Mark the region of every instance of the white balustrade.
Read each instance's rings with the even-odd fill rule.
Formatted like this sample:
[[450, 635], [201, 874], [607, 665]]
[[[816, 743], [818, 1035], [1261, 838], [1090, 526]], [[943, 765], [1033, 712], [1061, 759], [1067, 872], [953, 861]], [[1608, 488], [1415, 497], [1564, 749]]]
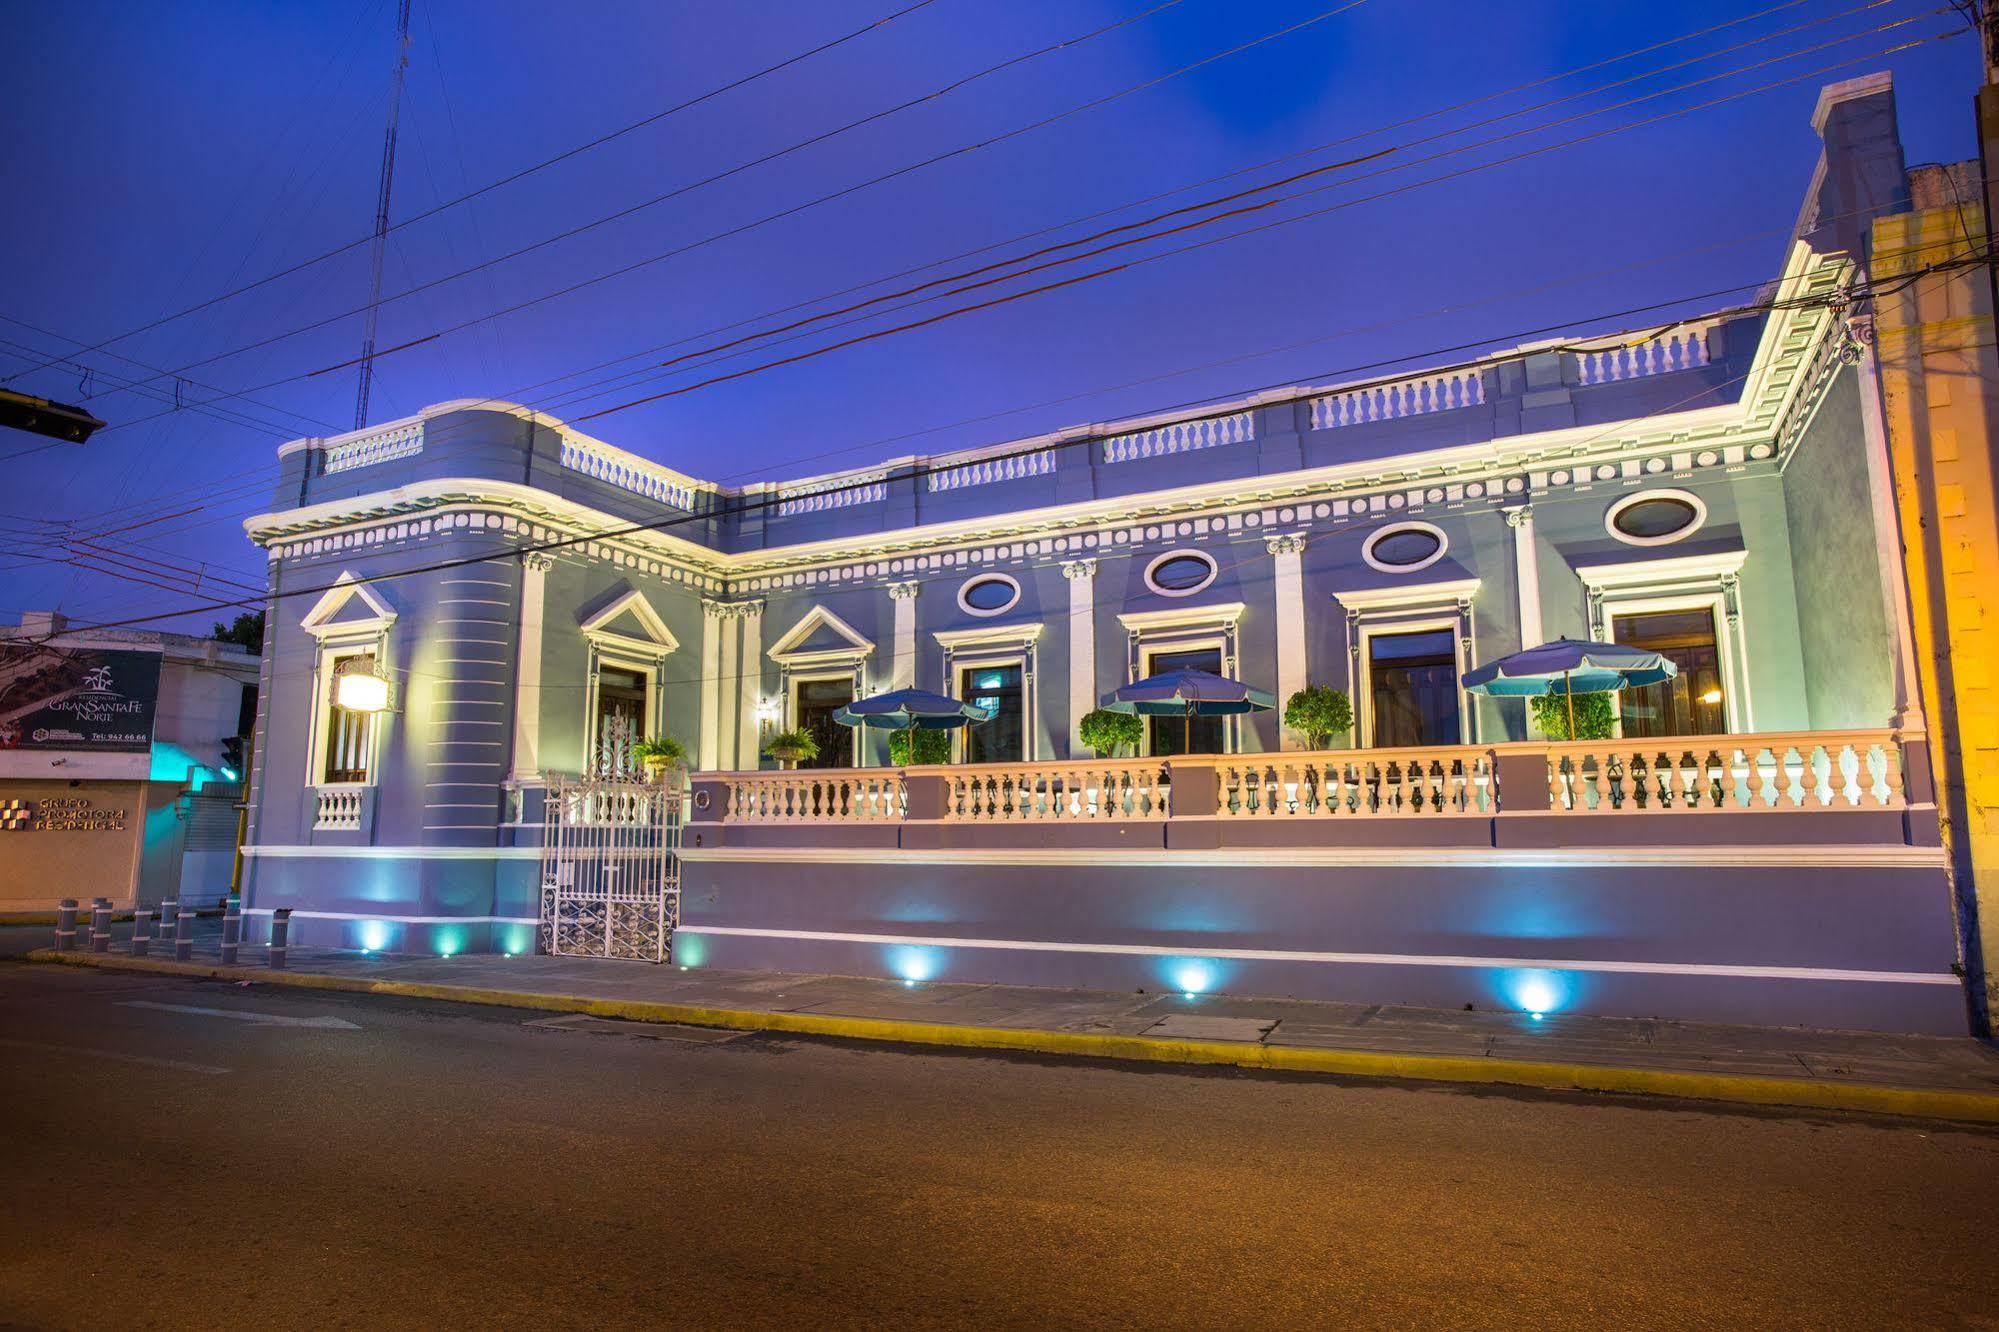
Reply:
[[947, 767], [932, 770], [947, 781], [946, 820], [953, 822], [999, 823], [1136, 819], [1151, 820], [1167, 818], [1167, 787], [1162, 760], [1138, 759]]
[[1710, 361], [1709, 336], [1718, 323], [1711, 320], [1695, 324], [1676, 326], [1637, 340], [1624, 340], [1611, 345], [1576, 349], [1581, 383], [1587, 385], [1624, 381], [1704, 366]]
[[723, 775], [729, 789], [729, 822], [751, 823], [841, 822], [902, 819], [906, 801], [900, 770], [825, 770]]
[[887, 493], [885, 469], [821, 479], [780, 488], [775, 512], [780, 517], [838, 509], [883, 500]]
[[1102, 441], [1103, 462], [1114, 463], [1146, 459], [1253, 441], [1255, 437], [1254, 412], [1246, 410], [1229, 415], [1177, 422], [1142, 431], [1119, 435]]
[[1483, 370], [1474, 368], [1447, 371], [1363, 386], [1318, 397], [1311, 401], [1313, 429], [1331, 429], [1385, 420], [1400, 419], [1461, 408], [1485, 402]]
[[709, 487], [673, 470], [587, 437], [565, 433], [561, 437], [559, 459], [562, 466], [669, 506], [693, 511], [697, 493]]
[[[1530, 755], [1546, 764], [1547, 808], [1557, 815], [1683, 811], [1896, 810], [1906, 807], [1900, 735], [1887, 729], [1633, 740], [1223, 755], [933, 767], [714, 774], [729, 786], [729, 822], [770, 823], [900, 820], [907, 816], [906, 778], [942, 781], [944, 822], [989, 824], [1168, 819], [1171, 773], [1210, 768], [1216, 777], [1216, 818], [1491, 817], [1506, 808], [1528, 812], [1543, 808], [1538, 791], [1500, 790], [1497, 764], [1508, 755]], [[361, 788], [327, 787], [320, 790], [321, 827], [358, 827]]]
[[1214, 760], [1218, 778], [1217, 815], [1233, 818], [1276, 817], [1362, 817], [1382, 815], [1491, 815], [1496, 809], [1491, 751], [1476, 746], [1428, 749], [1389, 749], [1315, 753], [1273, 753], [1232, 756]]
[[316, 790], [316, 814], [314, 830], [347, 831], [359, 831], [362, 820], [364, 786], [358, 785], [319, 786]]
[[424, 442], [424, 422], [418, 421], [390, 429], [329, 444], [323, 450], [322, 471], [328, 475], [420, 453]]
[[1548, 746], [1549, 800], [1554, 811], [1598, 814], [1711, 810], [1758, 811], [1789, 809], [1898, 809], [1906, 806], [1899, 739], [1890, 731], [1827, 732], [1564, 743]]
[[931, 459], [926, 488], [932, 492], [953, 490], [1053, 473], [1056, 465], [1056, 450], [1050, 448], [1031, 453], [1004, 455], [959, 463], [944, 459]]

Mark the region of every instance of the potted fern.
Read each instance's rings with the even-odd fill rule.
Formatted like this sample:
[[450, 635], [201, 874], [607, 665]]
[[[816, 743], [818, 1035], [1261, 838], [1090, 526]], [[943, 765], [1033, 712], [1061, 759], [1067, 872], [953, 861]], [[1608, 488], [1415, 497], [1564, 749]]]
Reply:
[[639, 740], [633, 747], [633, 752], [643, 765], [649, 780], [658, 783], [664, 782], [670, 770], [685, 768], [687, 756], [684, 744], [672, 735], [658, 735]]
[[765, 756], [776, 760], [786, 769], [794, 768], [796, 764], [818, 758], [819, 748], [814, 736], [803, 727], [775, 732], [766, 743]]

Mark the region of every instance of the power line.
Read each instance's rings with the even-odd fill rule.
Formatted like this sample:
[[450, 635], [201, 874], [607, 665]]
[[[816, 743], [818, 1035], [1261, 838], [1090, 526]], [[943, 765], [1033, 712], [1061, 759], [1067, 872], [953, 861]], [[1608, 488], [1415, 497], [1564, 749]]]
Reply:
[[[529, 299], [508, 307], [479, 316], [436, 330], [419, 338], [408, 341], [397, 347], [391, 348], [383, 354], [416, 346], [485, 322], [492, 319], [500, 318], [530, 307], [625, 274], [710, 243], [716, 240], [735, 235], [775, 219], [811, 206], [810, 202], [778, 214], [774, 214], [731, 230], [690, 243], [609, 272]], [[1640, 128], [1696, 110], [1704, 109], [1730, 101], [1738, 100], [1743, 97], [1782, 86], [1850, 65], [1861, 60], [1875, 59], [1885, 55], [1891, 55], [1920, 43], [1913, 42], [1891, 47], [1876, 52], [1824, 66], [1786, 79], [1772, 81], [1746, 91], [1706, 102], [1696, 107], [1680, 109], [1660, 116], [1604, 131], [1597, 134], [1583, 136], [1549, 147], [1538, 149], [1503, 159], [1497, 162], [1481, 164], [1454, 174], [1461, 175], [1470, 174], [1490, 169], [1494, 166], [1503, 165], [1530, 157], [1537, 156], [1556, 149], [1572, 146], [1602, 137], [1608, 134], [1621, 132], [1626, 129]], [[1402, 187], [1365, 198], [1338, 205], [1334, 207], [1320, 210], [1280, 222], [1219, 238], [1221, 240], [1234, 239], [1279, 225], [1287, 225], [1292, 221], [1297, 221], [1319, 216], [1364, 202], [1369, 202], [1430, 184], [1439, 183], [1454, 177], [1444, 176]], [[1482, 143], [1433, 155], [1429, 158], [1410, 163], [1409, 165], [1417, 165], [1423, 160], [1434, 160], [1458, 151], [1467, 151], [1473, 147], [1487, 146], [1513, 138], [1522, 137], [1550, 127], [1548, 124], [1516, 131], [1510, 134], [1495, 137]], [[253, 391], [261, 391], [284, 384], [342, 368], [345, 363], [328, 367], [321, 370], [292, 375], [258, 385]], [[1169, 257], [1174, 254], [1183, 253], [1188, 249], [1201, 248], [1207, 244], [1219, 243], [1219, 241], [1210, 241], [1172, 251], [1165, 255], [1139, 260], [1129, 264], [1120, 265], [1108, 270], [1103, 270], [1095, 276], [1105, 276], [1124, 269], [1142, 264], [1154, 262], [1159, 258]], [[1824, 49], [1822, 46], [1810, 48], [1784, 56], [1775, 57], [1755, 65], [1744, 67], [1744, 69], [1758, 68], [1782, 59], [1794, 58], [1799, 54], [1804, 54], [1813, 50]], [[1008, 299], [1019, 299], [1026, 295], [1040, 294], [1044, 291], [1051, 291], [1059, 288], [1076, 285], [1074, 280], [1052, 284], [1046, 287]], [[1879, 29], [1840, 39], [1840, 41], [1852, 40], [1860, 36], [1872, 35], [1874, 31], [1884, 31], [1888, 29], [1913, 20], [1904, 19], [1892, 24], [1884, 25]], [[1723, 75], [1691, 82], [1686, 87], [1697, 86], [1701, 83], [1714, 81], [1715, 78], [1728, 77], [1743, 70], [1736, 70]], [[853, 189], [864, 188], [867, 182], [860, 186], [851, 187], [847, 190], [824, 196], [812, 203], [821, 202], [836, 197], [841, 193], [850, 193]], [[154, 418], [150, 417], [141, 417], [134, 421], [116, 424], [105, 429], [117, 429], [125, 425], [136, 424]], [[706, 387], [709, 383], [720, 382], [726, 379], [739, 378], [741, 375], [731, 375], [708, 381], [694, 387]], [[1648, 94], [1645, 98], [1633, 99], [1632, 104], [1664, 95], [1664, 93]], [[766, 368], [774, 368], [778, 365], [789, 364], [798, 358], [787, 358]], [[938, 321], [930, 319], [908, 326], [909, 328], [920, 327]], [[973, 310], [988, 308], [992, 305], [1006, 302], [988, 302], [972, 308]], [[853, 345], [853, 340], [839, 344], [839, 347]], [[877, 182], [886, 177], [876, 177]], [[857, 341], [871, 340], [871, 338], [864, 338]], [[1598, 111], [1584, 114], [1598, 114]], [[1331, 15], [1321, 15], [1321, 19]], [[885, 336], [885, 334], [878, 334], [872, 336]], [[1837, 43], [1827, 43], [1823, 45], [1832, 45]], [[1583, 117], [1573, 117], [1570, 119], [1579, 119]], [[1352, 0], [1354, 4], [1360, 0]], [[1942, 40], [1941, 36], [1934, 40]], [[1310, 193], [1314, 191], [1306, 191], [1302, 193]], [[1554, 124], [1568, 123], [1565, 121]], [[1403, 169], [1398, 167], [1389, 169]]]
[[[753, 332], [731, 341], [685, 353], [663, 362], [664, 366], [721, 351], [745, 343], [770, 337], [896, 299], [900, 299], [949, 282], [964, 280], [1128, 231], [1210, 207], [1214, 207], [1280, 188], [1308, 178], [1453, 136], [1647, 79], [1710, 60], [1889, 4], [1894, 0], [1867, 0], [1840, 13], [1823, 16], [1792, 27], [1761, 35], [1715, 51], [1706, 52], [1674, 64], [1643, 71], [1618, 80], [1517, 109], [1358, 157], [1296, 173], [1279, 179], [1173, 209], [1136, 221], [1119, 224], [1076, 239], [1052, 244], [1022, 255], [995, 261], [971, 270], [941, 277], [835, 309], [817, 313], [785, 325]], [[1785, 4], [1775, 6], [1758, 14], [1714, 25], [1697, 33], [1664, 41], [1555, 75], [1469, 100], [1373, 129], [1358, 132], [1262, 163], [1234, 170], [1206, 180], [1153, 195], [1050, 227], [1043, 228], [951, 257], [935, 261], [804, 301], [741, 319], [652, 348], [653, 353], [700, 338], [730, 332], [761, 319], [781, 316], [823, 301], [836, 299], [853, 293], [1008, 246], [1041, 237], [1070, 226], [1093, 221], [1161, 199], [1309, 156], [1432, 119], [1452, 112], [1538, 87], [1673, 45], [1795, 5], [1803, 0], [1786, 0]], [[611, 379], [636, 377], [644, 374], [648, 368], [642, 367]], [[1593, 114], [1618, 108], [1598, 108]], [[1839, 40], [1851, 40], [1863, 32]], [[1692, 85], [1666, 91], [1678, 91]]]
[[[400, 230], [589, 151], [659, 121], [843, 45], [932, 4], [936, 0], [917, 0], [881, 19], [707, 91], [600, 136], [392, 224], [389, 230]], [[369, 243], [374, 235], [364, 236], [193, 305], [121, 333], [84, 349], [95, 352], [261, 287]]]
[[[705, 187], [917, 107], [924, 106], [984, 78], [1042, 56], [1065, 50], [1177, 5], [1183, 0], [1160, 0], [1149, 9], [1073, 37], [1017, 55], [903, 101], [612, 212], [457, 271], [383, 297], [381, 304], [391, 303], [574, 238]], [[309, 332], [366, 311], [365, 305], [192, 362], [186, 368], [197, 368]], [[873, 184], [930, 164], [926, 162], [895, 171], [868, 183]], [[353, 359], [320, 368], [315, 374], [343, 369], [357, 362]], [[975, 145], [942, 154], [930, 161], [940, 161], [984, 145]], [[400, 350], [430, 339], [425, 338], [386, 349], [382, 354]], [[1354, 7], [1364, 0], [1346, 0], [1341, 9]], [[1027, 130], [1022, 129], [989, 141], [996, 142]], [[1319, 20], [1293, 25], [1293, 30]]]
[[[582, 535], [526, 543], [495, 553], [456, 557], [357, 578], [272, 592], [258, 600], [242, 599], [212, 602], [144, 616], [83, 626], [90, 629], [116, 628], [226, 609], [241, 609], [309, 595], [321, 595], [337, 586], [371, 583], [470, 566], [516, 555], [566, 549], [577, 546], [772, 508], [789, 501], [780, 491], [755, 499], [739, 499], [726, 510], [684, 514]], [[1879, 283], [1871, 283], [1862, 291], [1848, 290], [1828, 296], [1811, 296], [1748, 303], [1715, 313], [1712, 317], [1724, 319], [1791, 309], [1824, 308], [1836, 302], [1854, 302], [1897, 291], [1933, 273], [1992, 263], [1990, 253], [1941, 261]], [[1037, 456], [1100, 443], [1102, 436], [1093, 434], [1027, 446], [1010, 452], [990, 453], [958, 463], [919, 463], [895, 474], [894, 481], [916, 481], [938, 473], [948, 473], [1001, 461]], [[1699, 294], [1506, 334], [1512, 338], [1528, 338], [1578, 324], [1625, 317], [1704, 298]], [[815, 496], [842, 493], [880, 484], [872, 476], [815, 490]], [[1301, 390], [1280, 401], [1299, 401], [1314, 395], [1314, 390]], [[1681, 402], [1712, 392], [1709, 384]], [[1351, 367], [1328, 375], [1350, 373], [1367, 367]], [[1486, 345], [1494, 339], [1483, 339], [1468, 346]], [[1621, 429], [1629, 422], [1621, 422], [1605, 434]], [[1650, 419], [1668, 408], [1637, 419]], [[1446, 354], [1459, 348], [1444, 348], [1438, 354]]]
[[[401, 351], [478, 324], [590, 287], [678, 255], [758, 228], [936, 164], [996, 145], [1150, 88], [1214, 62], [1312, 26], [1358, 6], [1365, 0], [1347, 0], [1309, 18], [1107, 95], [1083, 102], [1028, 124], [921, 159], [666, 252], [431, 334], [383, 350], [380, 355]], [[395, 300], [521, 255], [635, 211], [628, 209], [467, 269], [385, 298]], [[195, 368], [309, 332], [359, 312], [351, 310], [190, 363], [186, 368]], [[266, 387], [343, 369], [348, 361], [272, 381]]]
[[[1306, 221], [1362, 204], [1470, 175], [1753, 95], [1918, 44], [1909, 44], [1822, 67], [1687, 108], [1526, 151], [1381, 192], [1181, 246], [901, 324], [844, 339], [831, 344], [651, 394], [579, 416], [577, 422], [593, 420], [642, 405], [759, 374], [861, 344], [904, 333], [1002, 305], [1088, 283], [1200, 249]], [[1510, 139], [1545, 127], [1501, 137]], [[1292, 197], [1320, 192], [1321, 186]]]
[[[1790, 235], [1791, 231], [1787, 228], [1748, 234], [1731, 240], [1650, 258], [1571, 278], [1542, 284], [1478, 301], [1452, 304], [1396, 319], [1382, 320], [1289, 344], [1226, 357], [1113, 385], [1103, 386], [1038, 402], [884, 437], [815, 454], [802, 455], [789, 460], [794, 465], [863, 450], [883, 448], [925, 435], [999, 419], [1022, 412], [1144, 385], [1317, 344], [1385, 329], [1524, 295], [1529, 295], [1582, 280], [1591, 280], [1635, 268], [1650, 266], [1695, 254], [1705, 253], [1769, 236]], [[1765, 284], [1761, 279], [1719, 290], [1657, 303], [1639, 309], [1648, 312], [1697, 299], [1707, 299], [1757, 289]], [[1422, 356], [1440, 354], [1434, 349], [1429, 352], [1407, 353], [1371, 363], [1361, 368], [1374, 369], [1400, 365]], [[149, 526], [200, 511], [210, 505], [201, 504], [130, 526]], [[1461, 351], [1486, 347], [1511, 335], [1501, 334], [1457, 345], [1447, 351]], [[1204, 398], [1150, 408], [1151, 414], [1189, 409], [1211, 400]], [[448, 451], [449, 444], [440, 430], [427, 438], [426, 450], [438, 454]], [[198, 526], [236, 516], [232, 512], [182, 525]], [[259, 488], [265, 483], [258, 481], [234, 487], [237, 494]], [[1267, 385], [1251, 392], [1260, 392], [1282, 385]], [[1939, 248], [1956, 242], [1941, 242], [1928, 248]], [[1302, 376], [1293, 376], [1286, 382], [1295, 384]], [[208, 495], [210, 501], [228, 496]], [[1870, 210], [1857, 208], [1852, 216]], [[726, 475], [719, 480], [733, 479]]]

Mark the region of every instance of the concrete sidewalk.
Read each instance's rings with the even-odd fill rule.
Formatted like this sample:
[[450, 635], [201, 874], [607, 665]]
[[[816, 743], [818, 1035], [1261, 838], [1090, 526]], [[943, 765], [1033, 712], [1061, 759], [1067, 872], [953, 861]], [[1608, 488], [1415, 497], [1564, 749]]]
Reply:
[[293, 948], [288, 971], [270, 970], [263, 945], [245, 945], [237, 967], [220, 966], [218, 922], [202, 921], [194, 961], [180, 965], [155, 943], [150, 958], [131, 958], [123, 929], [109, 954], [33, 952], [32, 960], [593, 1014], [602, 1017], [908, 1043], [1336, 1074], [1646, 1094], [1999, 1123], [1999, 1051], [1974, 1039], [1732, 1026], [1560, 1015], [1449, 1011], [1215, 995], [1135, 994], [717, 970], [553, 957], [400, 957]]

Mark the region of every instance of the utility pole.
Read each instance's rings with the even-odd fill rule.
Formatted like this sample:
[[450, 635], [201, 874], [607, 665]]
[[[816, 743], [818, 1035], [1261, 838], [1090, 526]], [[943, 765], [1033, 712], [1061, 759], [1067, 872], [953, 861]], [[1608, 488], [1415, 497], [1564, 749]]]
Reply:
[[407, 63], [411, 0], [398, 0], [397, 36], [385, 138], [380, 174], [372, 251], [372, 274], [365, 335], [360, 365], [355, 424], [357, 430], [366, 427], [376, 343], [394, 167], [400, 100]]

